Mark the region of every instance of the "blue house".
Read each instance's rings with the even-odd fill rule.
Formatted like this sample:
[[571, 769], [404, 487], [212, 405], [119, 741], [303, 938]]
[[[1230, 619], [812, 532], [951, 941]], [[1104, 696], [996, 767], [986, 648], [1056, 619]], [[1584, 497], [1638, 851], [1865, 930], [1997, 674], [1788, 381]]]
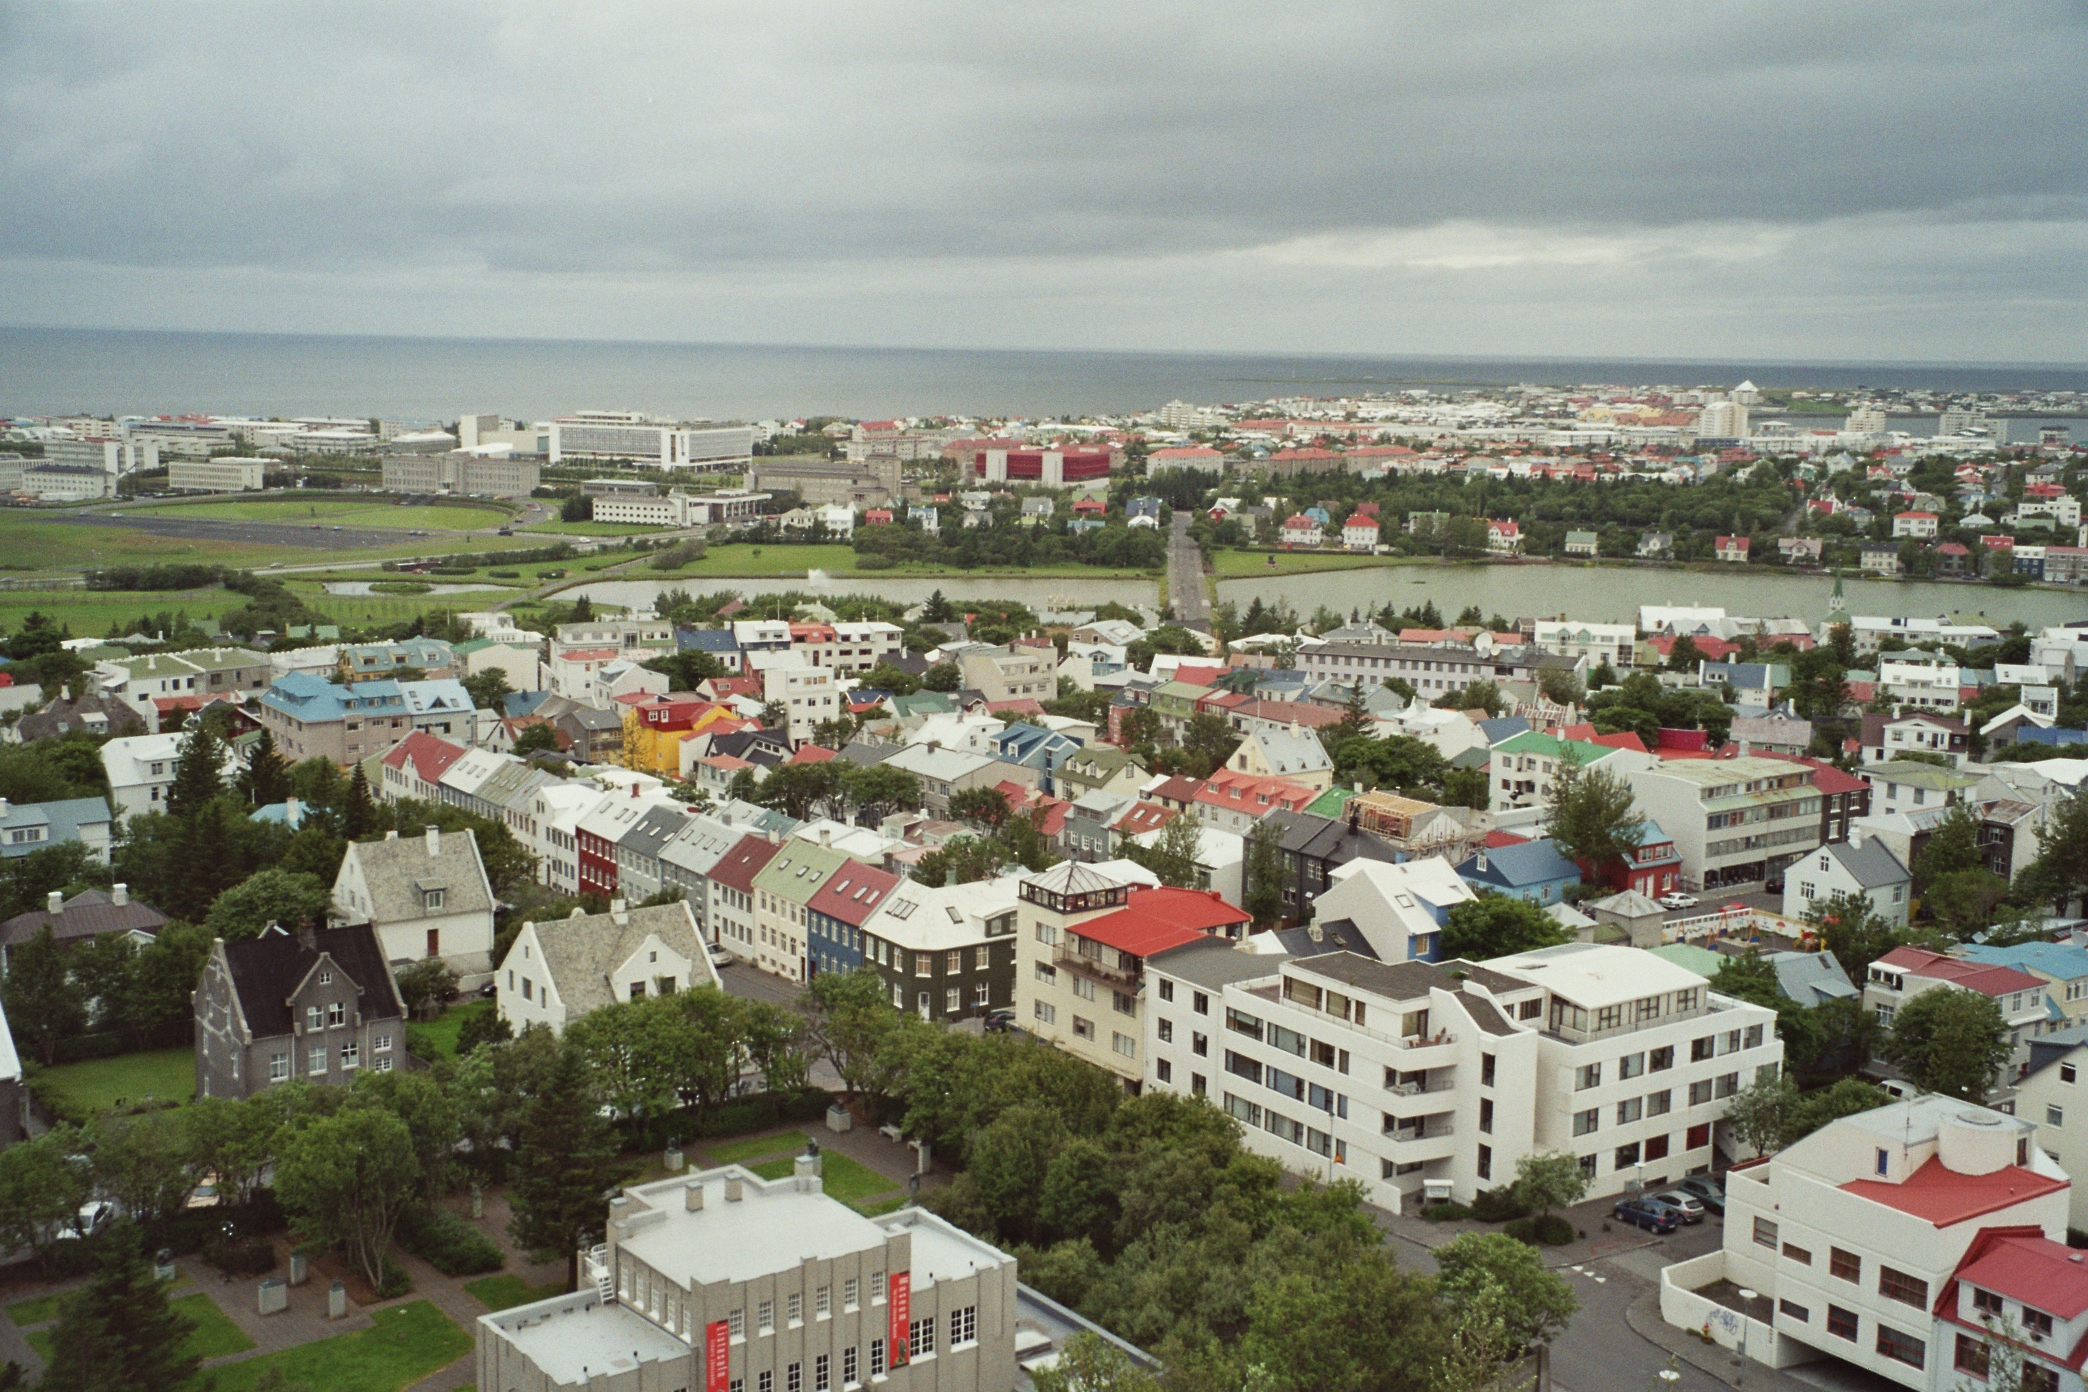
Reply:
[[108, 804], [100, 797], [33, 803], [0, 803], [0, 857], [18, 858], [55, 845], [74, 842], [85, 844], [94, 860], [107, 865], [113, 838], [113, 823]]
[[705, 629], [678, 627], [675, 632], [677, 650], [683, 652], [695, 651], [706, 653], [715, 659], [727, 672], [737, 673], [742, 670], [740, 651], [731, 628]]
[[1062, 733], [1018, 721], [990, 738], [996, 757], [1008, 763], [1041, 770], [1046, 791], [1051, 791], [1051, 775], [1064, 761], [1082, 748], [1080, 742]]
[[1481, 849], [1455, 868], [1459, 876], [1476, 892], [1490, 892], [1539, 904], [1560, 903], [1567, 888], [1580, 881], [1580, 870], [1548, 839], [1498, 847]]

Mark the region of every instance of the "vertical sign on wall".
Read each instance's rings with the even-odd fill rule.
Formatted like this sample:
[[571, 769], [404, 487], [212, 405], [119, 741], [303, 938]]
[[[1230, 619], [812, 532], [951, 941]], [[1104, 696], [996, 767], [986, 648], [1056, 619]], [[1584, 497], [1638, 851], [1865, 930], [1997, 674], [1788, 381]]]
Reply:
[[730, 1357], [729, 1330], [727, 1322], [717, 1321], [707, 1324], [705, 1332], [706, 1392], [728, 1392]]
[[910, 1363], [909, 1333], [910, 1325], [910, 1272], [893, 1272], [889, 1278], [889, 1347], [891, 1351], [890, 1365], [895, 1368]]

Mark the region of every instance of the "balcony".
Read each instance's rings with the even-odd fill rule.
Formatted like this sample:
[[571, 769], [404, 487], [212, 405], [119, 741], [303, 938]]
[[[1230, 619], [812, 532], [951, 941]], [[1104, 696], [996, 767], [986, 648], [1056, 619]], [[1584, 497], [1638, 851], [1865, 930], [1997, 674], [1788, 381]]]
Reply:
[[1062, 938], [1054, 948], [1054, 963], [1099, 979], [1135, 988], [1141, 980], [1142, 960], [1090, 940], [1080, 940], [1092, 950], [1086, 951]]

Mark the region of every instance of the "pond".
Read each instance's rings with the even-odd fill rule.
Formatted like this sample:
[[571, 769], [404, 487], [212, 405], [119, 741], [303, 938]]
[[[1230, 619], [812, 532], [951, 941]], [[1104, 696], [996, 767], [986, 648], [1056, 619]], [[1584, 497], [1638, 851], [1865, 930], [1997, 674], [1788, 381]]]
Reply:
[[[434, 583], [425, 591], [417, 590], [411, 595], [397, 596], [408, 598], [435, 595], [500, 591], [508, 588], [497, 584], [483, 583]], [[326, 593], [347, 596], [383, 596], [385, 592], [372, 590], [373, 584], [382, 582], [362, 581], [331, 581], [323, 583]]]
[[[1801, 618], [1814, 626], [1826, 620], [1834, 582], [1832, 576], [1750, 568], [1719, 571], [1533, 563], [1517, 565], [1401, 565], [1223, 581], [1217, 586], [1218, 601], [1235, 603], [1243, 612], [1257, 595], [1266, 605], [1280, 598], [1304, 617], [1323, 604], [1343, 611], [1391, 604], [1402, 610], [1432, 601], [1448, 620], [1469, 605], [1510, 618], [1564, 616], [1588, 622], [1633, 622], [1644, 604], [1722, 606], [1735, 616]], [[2088, 618], [2088, 591], [1999, 588], [1987, 585], [1912, 581], [1869, 581], [1850, 576], [1843, 581], [1848, 614], [1930, 618], [1947, 614], [1982, 615], [1997, 628], [2019, 619], [2032, 628]]]

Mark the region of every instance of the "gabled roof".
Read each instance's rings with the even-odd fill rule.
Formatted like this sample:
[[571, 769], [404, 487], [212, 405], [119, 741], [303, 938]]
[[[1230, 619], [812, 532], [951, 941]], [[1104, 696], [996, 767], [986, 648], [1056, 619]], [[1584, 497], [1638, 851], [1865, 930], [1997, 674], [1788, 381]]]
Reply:
[[276, 928], [253, 940], [220, 943], [246, 1024], [256, 1039], [288, 1036], [294, 1031], [289, 999], [324, 957], [334, 962], [360, 990], [359, 1009], [365, 1019], [403, 1018], [404, 1013], [385, 955], [371, 925], [358, 925], [312, 932], [309, 947], [304, 937]]
[[2018, 991], [2043, 990], [2045, 984], [2041, 979], [2010, 967], [1989, 965], [1945, 956], [1921, 948], [1902, 946], [1877, 958], [1875, 964], [1894, 968], [1906, 975], [1941, 980], [1993, 997]]
[[851, 863], [837, 870], [811, 897], [806, 906], [810, 912], [818, 913], [852, 926], [860, 926], [892, 890], [901, 884], [900, 878], [879, 869], [859, 863]]
[[1867, 838], [1860, 846], [1845, 842], [1829, 843], [1820, 847], [1817, 853], [1832, 859], [1861, 886], [1867, 890], [1908, 883], [1911, 879], [1910, 873], [1881, 841], [1874, 838]]
[[668, 904], [630, 909], [623, 914], [582, 916], [536, 923], [534, 929], [545, 968], [571, 1020], [617, 1000], [609, 973], [629, 960], [651, 936], [689, 961], [696, 984], [715, 984], [715, 976], [686, 900]]
[[715, 884], [720, 884], [744, 894], [752, 894], [754, 878], [781, 849], [780, 845], [769, 840], [765, 835], [749, 835], [745, 836], [710, 868], [709, 879]]
[[0, 944], [11, 946], [35, 937], [47, 926], [60, 943], [111, 933], [141, 932], [154, 935], [168, 920], [166, 915], [146, 903], [135, 900], [116, 906], [108, 892], [89, 888], [62, 902], [60, 913], [54, 914], [42, 907], [19, 914], [0, 923]]
[[404, 769], [410, 764], [416, 775], [424, 782], [434, 784], [467, 750], [462, 746], [452, 744], [426, 732], [415, 730], [382, 756], [382, 763], [391, 768]]
[[1134, 888], [1125, 907], [1079, 924], [1067, 931], [1142, 958], [1195, 940], [1219, 928], [1250, 922], [1250, 916], [1213, 893], [1163, 888]]
[[[1560, 853], [1556, 845], [1548, 839], [1490, 848], [1471, 856], [1458, 865], [1457, 872], [1461, 877], [1518, 887], [1578, 878], [1580, 872], [1575, 863]], [[1483, 869], [1478, 865], [1482, 853], [1486, 863]]]
[[422, 893], [433, 885], [444, 890], [443, 915], [494, 911], [494, 900], [473, 833], [469, 830], [440, 832], [431, 855], [425, 834], [350, 844], [347, 855], [359, 864], [370, 899], [369, 920], [378, 925], [414, 921], [427, 916]]

